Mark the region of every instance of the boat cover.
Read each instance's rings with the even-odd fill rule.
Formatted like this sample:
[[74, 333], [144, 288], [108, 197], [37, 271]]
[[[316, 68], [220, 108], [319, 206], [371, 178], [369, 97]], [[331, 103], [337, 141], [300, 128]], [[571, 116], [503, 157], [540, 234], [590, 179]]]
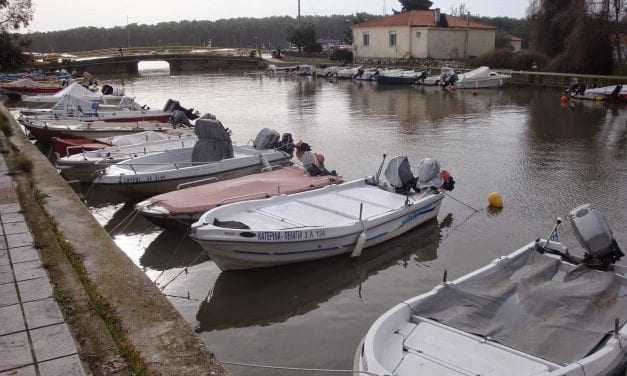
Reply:
[[254, 148], [259, 150], [264, 149], [270, 149], [275, 148], [280, 140], [280, 134], [275, 130], [268, 128], [263, 128], [258, 134], [255, 139], [253, 143]]
[[465, 80], [476, 79], [480, 79], [487, 78], [490, 76], [491, 70], [489, 67], [483, 66], [476, 69], [463, 74], [463, 76]]
[[615, 319], [619, 319], [621, 327], [627, 319], [627, 280], [613, 273], [594, 270], [584, 266], [574, 266], [530, 249], [513, 258], [504, 259], [495, 266], [471, 278], [457, 284], [446, 284], [433, 295], [417, 303], [412, 309], [416, 315], [432, 319], [463, 331], [485, 337], [504, 345], [558, 364], [569, 364], [586, 357], [613, 330]]
[[53, 97], [60, 98], [65, 97], [63, 96], [70, 95], [79, 98], [91, 98], [94, 100], [98, 100], [102, 97], [100, 95], [91, 91], [80, 84], [75, 82], [71, 84], [62, 90], [54, 94]]
[[198, 139], [194, 147], [192, 154], [192, 162], [209, 162], [218, 161], [229, 158], [233, 158], [234, 155], [232, 142], [229, 134], [220, 121], [209, 119], [200, 119], [196, 121], [194, 129]]
[[115, 146], [123, 146], [147, 143], [166, 140], [169, 138], [168, 134], [161, 132], [149, 131], [144, 132], [136, 133], [128, 135], [121, 135], [99, 140], [100, 141], [108, 143]]

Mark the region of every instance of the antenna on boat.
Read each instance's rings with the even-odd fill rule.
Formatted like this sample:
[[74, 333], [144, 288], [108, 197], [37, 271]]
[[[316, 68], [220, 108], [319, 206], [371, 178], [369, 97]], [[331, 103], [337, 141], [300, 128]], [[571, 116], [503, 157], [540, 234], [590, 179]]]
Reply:
[[376, 175], [375, 180], [375, 182], [378, 186], [380, 179], [379, 181], [382, 171], [387, 155], [385, 154], [383, 154], [382, 162], [381, 163]]

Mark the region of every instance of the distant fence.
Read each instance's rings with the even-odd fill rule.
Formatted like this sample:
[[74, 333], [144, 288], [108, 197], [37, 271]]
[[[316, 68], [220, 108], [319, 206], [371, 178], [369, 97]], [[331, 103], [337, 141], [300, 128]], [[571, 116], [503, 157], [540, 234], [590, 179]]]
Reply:
[[615, 76], [593, 75], [581, 74], [561, 73], [545, 72], [523, 71], [511, 71], [512, 79], [508, 82], [514, 85], [535, 86], [559, 88], [564, 88], [569, 86], [576, 81], [576, 82], [584, 84], [588, 87], [598, 87], [622, 84], [627, 84], [627, 76]]

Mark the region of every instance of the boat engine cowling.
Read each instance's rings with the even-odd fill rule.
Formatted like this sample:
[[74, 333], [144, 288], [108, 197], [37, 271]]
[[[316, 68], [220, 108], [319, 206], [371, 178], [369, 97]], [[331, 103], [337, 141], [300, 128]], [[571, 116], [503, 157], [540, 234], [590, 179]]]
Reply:
[[569, 219], [579, 242], [587, 253], [583, 262], [588, 264], [593, 262], [596, 264], [607, 266], [614, 263], [624, 256], [615, 239], [610, 228], [601, 212], [589, 204], [584, 204], [572, 210], [569, 215]]
[[427, 188], [434, 187], [438, 188], [442, 186], [443, 180], [440, 174], [440, 167], [439, 163], [436, 159], [430, 158], [425, 158], [419, 162], [417, 171], [418, 173], [418, 187], [422, 189], [423, 188]]
[[259, 150], [266, 149], [270, 149], [275, 148], [278, 144], [280, 140], [281, 136], [276, 130], [268, 128], [263, 128], [258, 134], [255, 139], [253, 143], [254, 148]]

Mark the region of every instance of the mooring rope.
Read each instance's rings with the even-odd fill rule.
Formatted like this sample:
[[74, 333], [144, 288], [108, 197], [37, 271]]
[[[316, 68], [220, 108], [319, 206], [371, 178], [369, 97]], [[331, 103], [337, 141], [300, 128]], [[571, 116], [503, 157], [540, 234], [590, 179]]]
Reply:
[[450, 194], [444, 191], [441, 192], [446, 196], [463, 205], [471, 209], [476, 212], [479, 212], [483, 210], [483, 209], [480, 210], [475, 208], [472, 206], [456, 198]]
[[112, 230], [110, 230], [110, 234], [114, 234], [118, 228], [124, 224], [128, 219], [128, 222], [124, 228], [122, 229], [125, 230], [128, 225], [134, 218], [136, 216], [139, 214], [139, 210], [134, 209], [125, 217], [115, 226], [114, 226]]
[[266, 365], [251, 363], [234, 362], [224, 361], [219, 361], [220, 363], [230, 365], [253, 368], [271, 369], [278, 370], [282, 370], [299, 371], [308, 372], [331, 373], [347, 373], [360, 375], [377, 376], [387, 376], [373, 373], [374, 372], [342, 369], [334, 369], [312, 368], [291, 367]]
[[161, 272], [153, 282], [153, 283], [157, 283], [160, 278], [162, 277], [166, 270], [166, 269], [174, 259], [180, 249], [181, 246], [184, 240], [188, 234], [189, 234], [190, 230], [186, 230], [188, 231], [184, 232], [176, 247], [168, 259], [163, 265], [164, 269]]
[[181, 275], [184, 273], [187, 273], [189, 266], [191, 266], [203, 256], [204, 256], [204, 251], [203, 251], [191, 262], [186, 265], [182, 270], [169, 281], [162, 286], [160, 288], [161, 291], [164, 291], [167, 286], [173, 282]]

